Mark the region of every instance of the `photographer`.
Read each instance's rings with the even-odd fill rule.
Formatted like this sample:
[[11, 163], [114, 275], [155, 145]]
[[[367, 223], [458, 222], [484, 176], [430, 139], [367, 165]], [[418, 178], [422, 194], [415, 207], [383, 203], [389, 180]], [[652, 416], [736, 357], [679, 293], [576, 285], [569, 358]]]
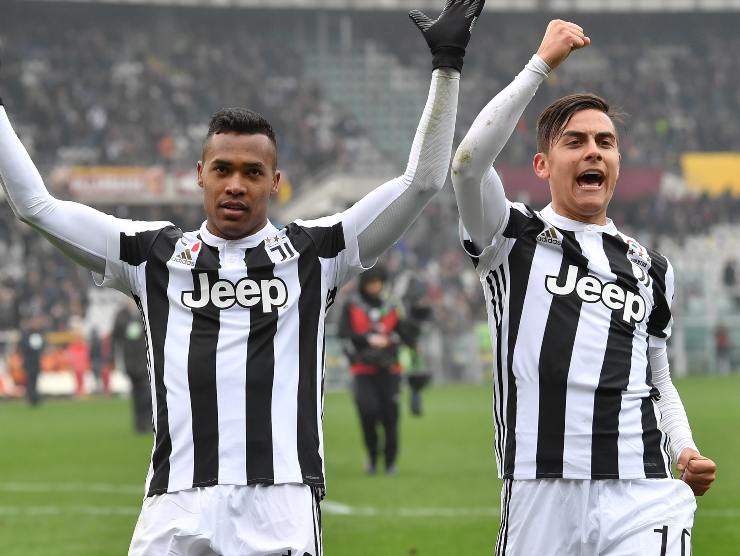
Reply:
[[375, 474], [379, 448], [377, 429], [379, 425], [383, 427], [385, 473], [392, 475], [397, 473], [395, 465], [398, 448], [399, 395], [401, 379], [401, 367], [398, 360], [398, 352], [401, 344], [408, 344], [409, 340], [403, 330], [401, 305], [388, 299], [383, 293], [387, 277], [384, 268], [377, 266], [360, 275], [358, 292], [351, 297], [343, 309], [340, 325], [340, 336], [344, 341], [344, 350], [350, 361], [353, 378], [353, 394], [357, 406], [368, 456], [365, 469], [368, 474]]

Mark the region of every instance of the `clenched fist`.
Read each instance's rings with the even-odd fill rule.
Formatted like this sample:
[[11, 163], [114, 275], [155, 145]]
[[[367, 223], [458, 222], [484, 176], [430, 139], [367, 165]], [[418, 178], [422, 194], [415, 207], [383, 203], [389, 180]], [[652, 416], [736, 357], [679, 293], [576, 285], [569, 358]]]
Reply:
[[584, 29], [577, 24], [561, 20], [552, 20], [548, 25], [541, 44], [536, 54], [541, 57], [550, 68], [554, 70], [558, 66], [569, 56], [571, 52], [589, 45], [592, 40], [584, 34]]

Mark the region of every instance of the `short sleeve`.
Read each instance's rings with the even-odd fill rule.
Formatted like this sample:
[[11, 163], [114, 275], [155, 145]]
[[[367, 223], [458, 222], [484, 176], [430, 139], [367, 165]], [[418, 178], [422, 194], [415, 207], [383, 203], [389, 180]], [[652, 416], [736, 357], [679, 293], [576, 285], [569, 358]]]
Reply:
[[162, 230], [169, 227], [175, 229], [174, 225], [169, 222], [157, 222], [135, 221], [111, 217], [115, 224], [105, 228], [107, 250], [106, 248], [105, 275], [93, 273], [93, 277], [97, 286], [114, 288], [127, 294], [140, 292], [143, 280], [139, 278], [136, 271], [147, 259], [157, 237]]
[[298, 220], [294, 223], [301, 227], [311, 238], [317, 249], [317, 254], [322, 260], [322, 266], [326, 267], [331, 288], [338, 288], [368, 268], [363, 266], [360, 260], [357, 232], [349, 219], [345, 218], [346, 213], [342, 212], [329, 216], [312, 220]]

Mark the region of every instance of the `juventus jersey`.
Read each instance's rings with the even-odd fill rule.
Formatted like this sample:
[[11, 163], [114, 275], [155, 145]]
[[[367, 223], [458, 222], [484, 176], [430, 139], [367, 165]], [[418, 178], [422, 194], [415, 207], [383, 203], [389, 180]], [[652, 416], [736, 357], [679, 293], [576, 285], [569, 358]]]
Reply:
[[538, 213], [519, 203], [507, 203], [507, 225], [489, 246], [475, 246], [461, 225], [461, 238], [480, 276], [485, 295], [493, 353], [495, 451], [500, 477], [511, 479], [559, 478], [576, 479], [622, 479], [671, 477], [666, 435], [659, 430], [660, 417], [654, 400], [659, 394], [652, 384], [647, 348], [651, 342], [664, 342], [670, 334], [672, 320], [670, 306], [673, 294], [673, 269], [665, 257], [619, 232], [610, 220], [604, 227], [573, 221], [557, 215], [550, 206]]
[[324, 338], [324, 316], [339, 286], [361, 270], [356, 239], [338, 216], [307, 222], [295, 222], [280, 231], [270, 224], [252, 236], [232, 241], [213, 236], [203, 224], [200, 230], [186, 233], [167, 223], [128, 222], [129, 228], [108, 239], [109, 251], [103, 283], [133, 295], [145, 322], [154, 419], [155, 439], [146, 485], [147, 496], [214, 484], [301, 483], [324, 488], [322, 425]]

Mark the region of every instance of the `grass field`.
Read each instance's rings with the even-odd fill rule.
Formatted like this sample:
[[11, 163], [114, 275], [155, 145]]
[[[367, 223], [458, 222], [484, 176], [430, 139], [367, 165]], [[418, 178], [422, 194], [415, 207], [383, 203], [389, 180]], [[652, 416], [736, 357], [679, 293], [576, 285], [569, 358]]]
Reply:
[[[326, 434], [329, 492], [324, 508], [325, 553], [331, 556], [392, 556], [491, 555], [498, 526], [498, 499], [500, 484], [495, 477], [490, 406], [490, 387], [453, 386], [429, 389], [423, 419], [403, 415], [399, 476], [365, 477], [361, 472], [363, 457], [356, 414], [346, 393], [331, 393], [326, 397]], [[90, 400], [81, 402], [51, 401], [34, 410], [19, 402], [0, 403], [0, 555], [5, 556], [109, 556], [125, 554], [138, 512], [152, 439], [131, 433], [129, 408], [126, 400]], [[719, 477], [711, 492], [700, 500], [694, 531], [694, 554], [709, 556], [732, 556], [740, 551], [740, 375], [729, 377], [701, 377], [677, 383], [690, 416], [696, 438], [703, 452], [718, 461]]]

